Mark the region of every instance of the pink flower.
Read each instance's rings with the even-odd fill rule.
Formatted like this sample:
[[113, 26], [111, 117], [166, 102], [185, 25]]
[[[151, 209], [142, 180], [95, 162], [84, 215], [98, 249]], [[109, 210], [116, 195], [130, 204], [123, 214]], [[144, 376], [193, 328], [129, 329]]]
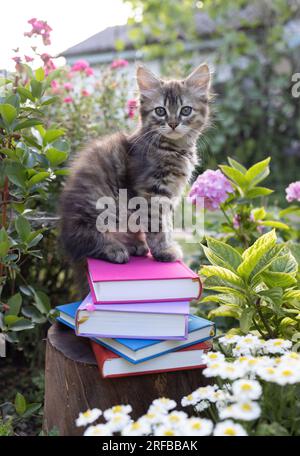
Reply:
[[240, 227], [240, 216], [236, 214], [235, 216], [234, 214], [233, 221], [233, 226], [235, 229], [239, 229]]
[[36, 18], [31, 18], [28, 22], [32, 27], [31, 31], [27, 32], [24, 33], [24, 36], [32, 37], [34, 35], [40, 35], [42, 38], [44, 45], [50, 45], [51, 43], [50, 37], [50, 33], [53, 29], [48, 25], [46, 21], [37, 20]]
[[125, 67], [130, 63], [127, 60], [123, 59], [116, 59], [118, 60], [114, 60], [111, 64], [111, 68], [114, 69]]
[[25, 59], [27, 63], [31, 62], [35, 59], [31, 57], [30, 56], [24, 55]]
[[65, 89], [65, 90], [70, 91], [73, 89], [73, 84], [69, 82], [64, 83], [63, 85]]
[[53, 80], [52, 82], [51, 80], [51, 84], [52, 92], [55, 93], [59, 93], [59, 83], [58, 85], [57, 81]]
[[13, 57], [12, 56], [12, 60], [17, 64], [20, 64], [21, 62], [21, 57], [17, 56]]
[[286, 189], [286, 198], [288, 202], [296, 201], [300, 202], [300, 181], [298, 181], [291, 183]]
[[94, 71], [93, 68], [89, 67], [85, 69], [85, 72], [86, 76], [90, 76], [94, 75]]
[[228, 194], [234, 191], [230, 182], [222, 173], [220, 170], [206, 170], [203, 174], [199, 176], [193, 185], [189, 195], [190, 201], [194, 204], [196, 204], [198, 198], [204, 198], [204, 207], [212, 211], [219, 209], [220, 205], [228, 199]]
[[44, 68], [46, 76], [47, 75], [52, 71], [56, 69], [56, 67], [53, 61], [51, 56], [47, 53], [43, 53], [40, 57], [44, 63]]
[[81, 95], [84, 97], [86, 97], [90, 96], [90, 92], [88, 90], [84, 89], [81, 91]]
[[64, 104], [65, 103], [72, 103], [73, 102], [73, 98], [70, 96], [66, 97], [63, 99]]
[[73, 71], [85, 71], [88, 67], [89, 69], [89, 64], [86, 60], [82, 59], [79, 59], [81, 60], [76, 61], [73, 65], [71, 69]]
[[129, 118], [133, 118], [137, 109], [138, 105], [137, 106], [137, 101], [135, 99], [131, 99], [127, 101], [127, 113], [129, 117]]

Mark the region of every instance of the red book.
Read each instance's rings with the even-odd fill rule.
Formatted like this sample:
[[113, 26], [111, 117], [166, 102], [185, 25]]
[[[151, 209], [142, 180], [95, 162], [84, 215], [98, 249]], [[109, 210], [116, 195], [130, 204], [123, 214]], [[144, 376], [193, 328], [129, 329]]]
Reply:
[[143, 375], [151, 373], [156, 373], [183, 370], [198, 369], [206, 367], [202, 359], [204, 353], [205, 353], [211, 349], [212, 345], [212, 341], [207, 341], [190, 346], [177, 351], [168, 353], [162, 356], [156, 357], [141, 363], [133, 364], [99, 344], [91, 340], [92, 349], [95, 355], [101, 376], [105, 378], [123, 377], [137, 375]]

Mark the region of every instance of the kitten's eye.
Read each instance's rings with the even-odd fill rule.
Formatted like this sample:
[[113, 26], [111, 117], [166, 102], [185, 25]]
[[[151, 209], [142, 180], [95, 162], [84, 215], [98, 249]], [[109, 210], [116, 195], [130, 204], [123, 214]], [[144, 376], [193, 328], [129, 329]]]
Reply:
[[166, 116], [167, 113], [166, 112], [165, 108], [161, 107], [156, 107], [155, 109], [155, 113], [160, 117], [162, 117]]
[[185, 106], [181, 108], [180, 114], [184, 116], [187, 116], [191, 114], [192, 110], [193, 109], [189, 106]]

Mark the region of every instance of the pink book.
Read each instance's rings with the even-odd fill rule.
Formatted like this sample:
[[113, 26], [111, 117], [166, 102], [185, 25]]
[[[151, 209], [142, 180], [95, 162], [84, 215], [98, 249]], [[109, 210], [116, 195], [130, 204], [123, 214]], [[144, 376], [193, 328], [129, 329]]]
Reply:
[[189, 301], [182, 302], [180, 301], [164, 303], [140, 303], [139, 305], [133, 304], [113, 304], [95, 305], [90, 293], [80, 305], [77, 310], [75, 318], [75, 326], [76, 334], [80, 336], [93, 337], [116, 338], [172, 340], [185, 340], [188, 335], [188, 325]]
[[131, 257], [128, 263], [124, 264], [114, 264], [101, 260], [88, 258], [87, 262], [88, 268], [88, 278], [94, 303], [100, 304], [117, 303], [160, 302], [163, 301], [189, 301], [200, 297], [202, 288], [199, 276], [195, 273], [182, 262], [180, 261], [164, 263], [155, 260], [150, 256], [145, 257]]

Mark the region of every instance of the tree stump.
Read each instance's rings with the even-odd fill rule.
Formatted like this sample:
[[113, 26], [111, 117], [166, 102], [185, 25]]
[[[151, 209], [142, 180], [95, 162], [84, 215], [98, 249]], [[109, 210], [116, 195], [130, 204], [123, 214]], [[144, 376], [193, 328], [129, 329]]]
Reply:
[[188, 394], [200, 386], [208, 383], [199, 369], [187, 371], [172, 372], [120, 378], [106, 379], [101, 378], [88, 338], [77, 337], [74, 331], [56, 322], [49, 330], [47, 339], [45, 381], [44, 432], [49, 433], [53, 428], [57, 428], [60, 436], [71, 436], [82, 435], [84, 428], [76, 428], [75, 421], [80, 412], [96, 407], [104, 410], [118, 404], [130, 404], [133, 409], [132, 418], [136, 419], [146, 412], [151, 402], [155, 399], [161, 397], [166, 397], [176, 400], [180, 409], [181, 397]]

